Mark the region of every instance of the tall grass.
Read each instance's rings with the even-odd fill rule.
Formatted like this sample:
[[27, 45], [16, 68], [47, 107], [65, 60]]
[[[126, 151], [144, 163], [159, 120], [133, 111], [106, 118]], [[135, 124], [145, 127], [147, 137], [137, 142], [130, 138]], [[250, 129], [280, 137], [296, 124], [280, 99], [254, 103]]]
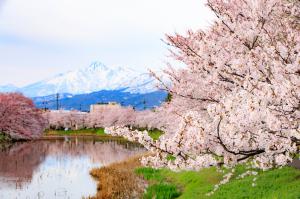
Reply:
[[92, 170], [90, 173], [98, 182], [97, 192], [96, 196], [90, 197], [92, 199], [113, 199], [136, 198], [141, 198], [143, 191], [145, 187], [145, 182], [134, 173], [134, 169], [141, 166], [139, 160], [140, 156], [136, 156], [127, 160], [123, 162], [118, 163], [114, 163], [110, 165]]

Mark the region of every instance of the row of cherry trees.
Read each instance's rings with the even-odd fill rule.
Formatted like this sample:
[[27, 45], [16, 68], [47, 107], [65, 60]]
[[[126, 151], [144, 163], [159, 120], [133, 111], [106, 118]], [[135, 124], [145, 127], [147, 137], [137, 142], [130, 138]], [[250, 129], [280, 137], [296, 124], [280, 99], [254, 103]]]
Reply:
[[71, 111], [63, 110], [56, 110], [48, 111], [43, 114], [45, 119], [49, 122], [47, 128], [52, 129], [70, 129], [97, 128], [116, 126], [132, 126], [132, 127], [152, 129], [154, 128], [165, 129], [167, 125], [166, 126], [166, 122], [160, 114], [164, 114], [166, 112], [162, 112], [161, 109], [154, 110], [136, 111], [131, 107], [111, 106], [110, 108], [109, 106], [97, 111], [93, 111], [89, 113], [77, 111], [75, 110]]
[[46, 128], [51, 129], [73, 129], [92, 128], [116, 126], [129, 126], [153, 128], [163, 128], [164, 124], [164, 120], [158, 119], [162, 117], [157, 117], [158, 111], [135, 111], [132, 107], [110, 106], [104, 107], [99, 111], [93, 111], [89, 113], [77, 111], [56, 110], [48, 111], [43, 111], [36, 108], [32, 100], [19, 93], [0, 93], [0, 133], [3, 133], [14, 139], [33, 139], [41, 136], [43, 132]]
[[[291, 161], [295, 154], [299, 152], [300, 126], [300, 2], [296, 0], [230, 0], [226, 1], [216, 0], [209, 0], [207, 4], [215, 14], [217, 19], [208, 31], [188, 31], [186, 36], [179, 35], [167, 36], [167, 44], [172, 47], [172, 56], [177, 60], [185, 64], [187, 68], [178, 70], [171, 67], [164, 72], [169, 75], [173, 86], [166, 85], [161, 81], [163, 88], [173, 95], [170, 104], [165, 104], [159, 119], [170, 121], [165, 130], [166, 134], [156, 141], [152, 140], [147, 133], [120, 126], [107, 128], [106, 132], [115, 135], [121, 135], [131, 140], [137, 140], [147, 148], [152, 151], [154, 155], [142, 159], [144, 164], [156, 167], [168, 167], [174, 169], [198, 169], [211, 166], [220, 165], [233, 166], [242, 162], [250, 161], [252, 166], [264, 169], [285, 165]], [[176, 159], [170, 160], [170, 155]]]
[[93, 111], [89, 113], [77, 111], [56, 110], [48, 111], [43, 111], [36, 108], [32, 100], [19, 93], [0, 93], [0, 133], [3, 133], [15, 139], [32, 139], [41, 136], [45, 128], [52, 129], [73, 129], [92, 128], [116, 126], [130, 126], [152, 128], [159, 128], [164, 129], [165, 123], [158, 114], [162, 112], [158, 110], [152, 111], [148, 110], [144, 111], [135, 111], [132, 107], [110, 106], [105, 107], [100, 111]]

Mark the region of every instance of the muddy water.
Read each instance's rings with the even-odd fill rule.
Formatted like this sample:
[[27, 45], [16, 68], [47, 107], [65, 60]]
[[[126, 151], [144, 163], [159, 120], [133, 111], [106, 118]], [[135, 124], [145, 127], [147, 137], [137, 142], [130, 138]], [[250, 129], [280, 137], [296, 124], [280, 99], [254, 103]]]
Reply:
[[44, 198], [55, 199], [65, 198], [76, 199], [96, 194], [96, 183], [88, 173], [92, 168], [99, 167], [115, 162], [121, 161], [144, 151], [140, 146], [129, 143], [111, 141], [105, 142], [89, 140], [82, 140], [74, 139], [72, 140], [38, 141], [22, 143], [18, 143], [0, 148], [0, 199], [28, 199], [40, 199]]

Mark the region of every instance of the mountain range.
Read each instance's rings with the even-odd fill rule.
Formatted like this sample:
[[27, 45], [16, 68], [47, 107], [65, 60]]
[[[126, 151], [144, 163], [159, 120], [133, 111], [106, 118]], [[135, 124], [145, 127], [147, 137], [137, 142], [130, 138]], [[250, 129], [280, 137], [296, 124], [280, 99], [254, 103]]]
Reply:
[[131, 93], [146, 93], [151, 92], [157, 90], [155, 85], [155, 81], [153, 77], [150, 77], [148, 73], [144, 73], [138, 72], [129, 68], [123, 67], [108, 67], [100, 62], [94, 62], [87, 67], [56, 75], [47, 79], [31, 84], [21, 88], [18, 88], [12, 85], [0, 86], [0, 92], [18, 91], [29, 97], [45, 96], [57, 93], [61, 93], [82, 94], [89, 93], [102, 90], [113, 90], [124, 89]]
[[110, 102], [116, 102], [124, 106], [130, 106], [138, 110], [151, 109], [158, 106], [163, 102], [164, 102], [167, 97], [167, 93], [163, 91], [159, 91], [159, 90], [147, 93], [131, 93], [124, 90], [103, 90], [101, 91], [85, 94], [74, 95], [70, 94], [60, 94], [57, 100], [57, 95], [53, 95], [42, 97], [34, 97], [33, 100], [37, 107], [44, 109], [51, 109], [53, 110], [57, 108], [67, 110], [71, 110], [90, 111], [90, 105], [95, 104], [104, 104]]
[[59, 99], [61, 104], [60, 108], [67, 109], [77, 109], [88, 110], [90, 104], [97, 103], [105, 103], [111, 101], [115, 101], [121, 103], [126, 106], [130, 105], [138, 109], [151, 108], [160, 104], [166, 98], [166, 92], [158, 90], [156, 86], [156, 80], [147, 73], [142, 73], [126, 67], [108, 67], [100, 62], [92, 62], [89, 66], [79, 69], [56, 75], [47, 79], [19, 88], [11, 84], [3, 86], [0, 86], [0, 92], [20, 92], [27, 96], [32, 98], [37, 106], [43, 108], [44, 108], [47, 103], [47, 108], [54, 109], [57, 107], [56, 102], [56, 94], [59, 93]]

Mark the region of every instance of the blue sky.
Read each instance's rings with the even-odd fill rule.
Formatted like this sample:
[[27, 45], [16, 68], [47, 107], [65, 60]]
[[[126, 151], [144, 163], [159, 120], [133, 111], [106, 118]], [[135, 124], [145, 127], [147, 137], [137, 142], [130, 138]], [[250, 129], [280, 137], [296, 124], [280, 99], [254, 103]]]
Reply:
[[183, 33], [188, 29], [206, 28], [212, 23], [213, 15], [209, 9], [204, 6], [205, 0], [75, 0], [0, 0], [0, 85], [11, 83], [19, 86], [23, 86], [59, 73], [86, 66], [93, 61], [100, 61], [109, 66], [127, 66], [139, 70], [145, 70], [149, 68], [158, 69], [165, 66], [164, 62], [168, 60], [167, 46], [161, 40], [166, 32], [171, 34], [175, 32]]

